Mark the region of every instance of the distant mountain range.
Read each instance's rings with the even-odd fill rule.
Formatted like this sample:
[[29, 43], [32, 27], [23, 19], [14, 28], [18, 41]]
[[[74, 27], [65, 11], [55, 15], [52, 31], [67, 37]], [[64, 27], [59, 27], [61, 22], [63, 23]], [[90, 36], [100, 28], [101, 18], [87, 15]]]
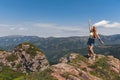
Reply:
[[[28, 42], [32, 43], [44, 51], [47, 57], [50, 62], [55, 62], [59, 60], [59, 58], [69, 53], [70, 52], [75, 52], [73, 51], [77, 52], [77, 50], [80, 54], [82, 51], [82, 55], [83, 53], [87, 54], [87, 50], [86, 49], [87, 45], [86, 45], [88, 38], [88, 36], [84, 36], [78, 37], [80, 36], [68, 37], [59, 37], [61, 38], [51, 37], [46, 38], [35, 36], [21, 36], [18, 35], [14, 36], [10, 36], [0, 37], [0, 49], [2, 50], [6, 50], [10, 51], [17, 45], [24, 42]], [[120, 55], [119, 57], [118, 54], [120, 50], [120, 34], [116, 34], [118, 35], [114, 35], [106, 36], [100, 35], [102, 39], [107, 47], [104, 46], [102, 46], [95, 48], [96, 50], [96, 52], [100, 53], [102, 51], [106, 51], [101, 53], [103, 53], [112, 55], [120, 59]], [[95, 46], [100, 45], [100, 44], [97, 39]], [[116, 49], [116, 54], [110, 52], [115, 52]], [[113, 46], [110, 45], [116, 45], [118, 46]], [[109, 46], [111, 46], [112, 47], [108, 47]]]

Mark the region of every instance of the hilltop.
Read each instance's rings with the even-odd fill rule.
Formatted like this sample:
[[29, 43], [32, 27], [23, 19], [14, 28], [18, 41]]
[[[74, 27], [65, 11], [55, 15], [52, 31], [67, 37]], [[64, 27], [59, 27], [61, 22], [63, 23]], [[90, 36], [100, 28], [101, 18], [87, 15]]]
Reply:
[[28, 72], [33, 72], [42, 70], [46, 69], [49, 65], [48, 60], [47, 60], [45, 55], [44, 55], [43, 51], [42, 51], [38, 48], [32, 44], [27, 42], [20, 44], [14, 48], [12, 52], [4, 51], [0, 51], [0, 60], [4, 67], [5, 66], [6, 66], [12, 69], [13, 70], [19, 71], [23, 73]]
[[79, 54], [81, 53], [71, 53], [62, 57], [59, 59], [59, 63], [53, 65], [49, 65], [49, 63], [43, 51], [32, 44], [27, 42], [20, 44], [15, 47], [12, 52], [4, 51], [0, 51], [0, 58], [1, 62], [0, 67], [0, 80], [120, 80], [120, 60], [111, 56], [107, 56], [99, 54], [97, 54], [96, 59], [95, 61], [91, 60], [89, 60], [87, 56], [81, 55]]
[[51, 68], [52, 72], [53, 70], [52, 75], [55, 77], [59, 80], [120, 80], [120, 60], [115, 58], [112, 56], [106, 56], [98, 54], [96, 57], [96, 60], [94, 61], [89, 60], [85, 57], [81, 55], [74, 53], [72, 54], [70, 54], [69, 58], [68, 56], [68, 60], [65, 59], [67, 59], [66, 57], [62, 57], [62, 59], [61, 63], [55, 64], [57, 65], [52, 65]]

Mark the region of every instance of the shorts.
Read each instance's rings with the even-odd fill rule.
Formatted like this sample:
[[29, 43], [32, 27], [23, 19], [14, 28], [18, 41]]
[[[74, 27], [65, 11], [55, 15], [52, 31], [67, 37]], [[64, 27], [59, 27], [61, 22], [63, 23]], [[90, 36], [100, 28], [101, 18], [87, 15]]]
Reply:
[[95, 40], [94, 38], [89, 38], [87, 44], [87, 45], [92, 46], [94, 46]]

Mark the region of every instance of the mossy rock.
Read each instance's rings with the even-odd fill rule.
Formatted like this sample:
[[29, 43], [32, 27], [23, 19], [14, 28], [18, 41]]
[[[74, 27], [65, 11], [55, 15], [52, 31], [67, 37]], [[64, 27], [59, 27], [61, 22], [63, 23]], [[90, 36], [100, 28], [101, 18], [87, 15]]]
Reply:
[[108, 69], [110, 65], [107, 63], [107, 57], [104, 57], [100, 59], [92, 66], [99, 67], [101, 67], [103, 69]]
[[[24, 48], [21, 46], [24, 45], [29, 45], [29, 48], [26, 50], [25, 51], [32, 56], [36, 56], [38, 53], [39, 51], [41, 55], [45, 53], [44, 52], [36, 46], [28, 42], [24, 42], [24, 43], [18, 45], [19, 48]], [[23, 49], [23, 50], [24, 50], [25, 49]]]
[[17, 67], [18, 68], [22, 67], [22, 64], [21, 63], [17, 64], [16, 68]]
[[82, 68], [80, 67], [84, 64], [88, 64], [88, 62], [87, 58], [81, 55], [77, 55], [77, 57], [69, 62], [68, 64], [73, 66], [77, 68]]
[[18, 57], [16, 55], [12, 54], [8, 56], [5, 58], [9, 61], [14, 61], [18, 59]]
[[110, 66], [107, 62], [107, 57], [106, 57], [99, 59], [97, 62], [90, 66], [88, 66], [94, 70], [90, 72], [91, 74], [98, 77], [103, 79], [104, 80], [119, 80], [120, 78], [119, 74], [114, 72], [110, 70], [109, 66]]
[[52, 76], [51, 77], [51, 72], [53, 72], [49, 69], [46, 69], [46, 70], [38, 72], [36, 72], [28, 74], [28, 76], [26, 76], [26, 79], [29, 80], [29, 79], [34, 80], [58, 80]]
[[81, 62], [88, 63], [88, 62], [87, 58], [81, 55], [76, 55], [78, 56], [69, 63], [75, 64], [79, 62]]

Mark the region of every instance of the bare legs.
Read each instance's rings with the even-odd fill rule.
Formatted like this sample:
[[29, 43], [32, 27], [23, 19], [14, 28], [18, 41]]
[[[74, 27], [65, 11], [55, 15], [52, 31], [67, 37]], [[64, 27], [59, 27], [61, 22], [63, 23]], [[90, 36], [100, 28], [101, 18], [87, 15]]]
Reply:
[[93, 50], [93, 46], [88, 46], [89, 54], [90, 57], [94, 59], [92, 60], [95, 60], [95, 54]]

